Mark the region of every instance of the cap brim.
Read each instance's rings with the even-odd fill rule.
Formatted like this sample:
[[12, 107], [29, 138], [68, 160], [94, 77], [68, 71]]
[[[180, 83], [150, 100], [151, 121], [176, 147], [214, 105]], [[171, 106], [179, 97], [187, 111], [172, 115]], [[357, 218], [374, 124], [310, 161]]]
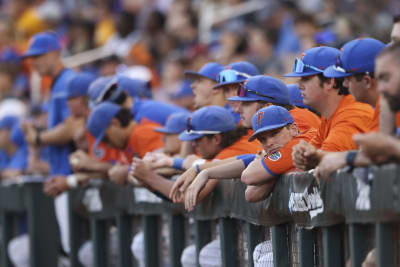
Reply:
[[239, 84], [244, 82], [246, 80], [237, 80], [239, 81], [228, 82], [220, 83], [213, 87], [213, 89], [218, 89], [224, 86], [228, 85]]
[[28, 51], [20, 57], [23, 59], [25, 59], [31, 57], [39, 56], [44, 54], [46, 53], [48, 53], [42, 50], [30, 50]]
[[350, 73], [347, 73], [339, 71], [335, 69], [335, 66], [331, 66], [324, 70], [323, 75], [328, 78], [341, 78], [348, 77], [354, 74]]
[[246, 97], [234, 96], [235, 97], [231, 97], [226, 100], [232, 101], [236, 101], [251, 102], [261, 100], [257, 98]]
[[179, 140], [184, 141], [192, 141], [200, 138], [204, 136], [204, 134], [193, 134], [195, 133], [190, 134], [185, 131], [183, 132], [179, 135]]
[[254, 140], [258, 134], [263, 132], [277, 129], [282, 127], [290, 123], [291, 122], [286, 122], [284, 123], [278, 124], [267, 126], [264, 127], [259, 129], [252, 134], [248, 140], [250, 142]]
[[179, 131], [178, 133], [170, 129], [164, 127], [162, 128], [154, 128], [153, 131], [166, 134], [179, 134]]
[[310, 72], [306, 72], [298, 73], [294, 72], [288, 73], [283, 75], [283, 77], [303, 77], [315, 75], [322, 73], [323, 72], [313, 71], [308, 71]]
[[185, 71], [184, 74], [185, 78], [190, 80], [194, 80], [200, 78], [205, 78], [209, 79], [213, 81], [215, 81], [215, 80], [209, 77], [204, 75], [197, 72], [191, 71]]

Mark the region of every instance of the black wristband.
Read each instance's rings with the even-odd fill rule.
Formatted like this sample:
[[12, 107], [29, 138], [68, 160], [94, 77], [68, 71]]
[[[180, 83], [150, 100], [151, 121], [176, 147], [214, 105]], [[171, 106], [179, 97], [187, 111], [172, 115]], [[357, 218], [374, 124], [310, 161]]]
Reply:
[[36, 146], [40, 146], [41, 144], [41, 140], [40, 136], [41, 130], [37, 129], [36, 132], [35, 142]]
[[358, 151], [356, 150], [351, 150], [353, 151], [348, 151], [346, 155], [346, 165], [352, 170], [354, 168], [354, 164], [357, 154]]

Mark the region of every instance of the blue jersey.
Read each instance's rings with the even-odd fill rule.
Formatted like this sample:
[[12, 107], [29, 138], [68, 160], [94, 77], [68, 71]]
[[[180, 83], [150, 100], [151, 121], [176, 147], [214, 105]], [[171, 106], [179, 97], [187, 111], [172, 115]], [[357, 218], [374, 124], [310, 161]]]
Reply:
[[7, 168], [8, 164], [10, 160], [10, 158], [6, 152], [7, 151], [1, 150], [0, 151], [0, 171], [5, 170], [3, 169]]
[[[67, 88], [67, 83], [72, 76], [76, 74], [73, 70], [68, 69], [64, 69], [55, 79], [53, 82], [49, 101], [48, 120], [48, 129], [51, 129], [62, 123], [69, 115], [69, 110], [68, 110], [66, 94]], [[50, 175], [67, 175], [71, 173], [71, 169], [69, 163], [70, 144], [66, 144], [64, 145], [50, 145], [48, 146], [50, 173]]]
[[168, 116], [174, 113], [181, 112], [188, 112], [187, 110], [181, 107], [171, 104], [161, 102], [152, 100], [141, 100], [138, 98], [134, 98], [134, 103], [131, 112], [134, 120], [140, 123], [143, 118], [145, 118], [151, 121], [164, 125], [166, 123]]
[[10, 135], [10, 139], [16, 147], [17, 148], [15, 152], [11, 157], [10, 155], [10, 159], [6, 168], [9, 169], [14, 169], [23, 171], [24, 170], [28, 167], [28, 145], [25, 140], [24, 134], [19, 125], [19, 123], [12, 128]]

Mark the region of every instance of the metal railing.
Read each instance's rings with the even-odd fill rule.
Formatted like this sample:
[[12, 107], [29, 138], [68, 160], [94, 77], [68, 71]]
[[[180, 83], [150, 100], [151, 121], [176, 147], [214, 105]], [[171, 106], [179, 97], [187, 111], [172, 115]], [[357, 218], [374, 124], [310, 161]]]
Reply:
[[[240, 266], [239, 255], [242, 255], [243, 243], [239, 247], [238, 235], [244, 233], [248, 255], [247, 266], [253, 266], [252, 254], [255, 246], [264, 240], [265, 227], [270, 227], [271, 231], [275, 267], [288, 266], [345, 266], [346, 260], [350, 260], [353, 266], [360, 266], [368, 251], [375, 246], [377, 254], [377, 267], [398, 266], [399, 262], [397, 226], [400, 218], [400, 191], [399, 167], [395, 165], [387, 165], [382, 167], [371, 167], [363, 169], [357, 169], [351, 174], [340, 171], [328, 181], [317, 182], [311, 173], [294, 173], [279, 177], [272, 194], [267, 200], [257, 203], [248, 203], [244, 198], [245, 186], [238, 180], [230, 180], [220, 181], [214, 192], [208, 197], [190, 214], [184, 213], [182, 206], [166, 202], [144, 202], [135, 196], [133, 188], [117, 186], [108, 182], [74, 190], [69, 192], [71, 254], [72, 266], [80, 266], [77, 259], [77, 253], [83, 241], [82, 229], [85, 221], [89, 222], [90, 235], [94, 245], [93, 250], [95, 266], [108, 266], [107, 242], [108, 228], [111, 222], [117, 226], [119, 247], [118, 266], [137, 266], [130, 251], [130, 245], [133, 235], [132, 222], [140, 216], [144, 235], [144, 255], [146, 266], [161, 266], [160, 233], [161, 216], [168, 216], [169, 238], [169, 266], [180, 266], [180, 257], [186, 243], [185, 226], [188, 217], [194, 218], [195, 240], [197, 255], [203, 246], [212, 239], [212, 221], [219, 219], [222, 262], [222, 266]], [[43, 195], [40, 183], [27, 183], [22, 186], [14, 185], [0, 187], [0, 209], [3, 237], [1, 245], [2, 249], [2, 266], [10, 266], [6, 253], [7, 243], [13, 235], [12, 217], [16, 214], [26, 211], [28, 216], [31, 251], [31, 266], [52, 267], [55, 259], [47, 255], [56, 255], [54, 242], [59, 242], [51, 199]], [[97, 190], [102, 203], [101, 209], [89, 209], [81, 203], [84, 195], [87, 190]], [[245, 227], [238, 228], [237, 224], [243, 222]], [[244, 229], [242, 233], [237, 229]]]

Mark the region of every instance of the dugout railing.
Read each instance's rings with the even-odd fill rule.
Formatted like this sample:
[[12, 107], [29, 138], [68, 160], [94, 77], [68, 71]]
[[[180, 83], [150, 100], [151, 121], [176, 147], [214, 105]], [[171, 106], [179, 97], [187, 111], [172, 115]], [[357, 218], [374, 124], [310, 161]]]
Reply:
[[[84, 240], [90, 238], [93, 242], [93, 251], [95, 267], [109, 266], [109, 252], [107, 237], [111, 225], [117, 229], [118, 241], [118, 266], [137, 266], [129, 249], [133, 235], [140, 228], [144, 234], [144, 255], [146, 266], [157, 267], [164, 261], [160, 239], [162, 223], [168, 223], [168, 266], [180, 266], [180, 257], [183, 250], [189, 243], [187, 221], [193, 217], [194, 242], [197, 252], [212, 239], [215, 223], [218, 220], [223, 266], [253, 266], [253, 248], [268, 237], [272, 239], [274, 267], [293, 266], [307, 267], [314, 266], [345, 266], [346, 261], [351, 261], [352, 266], [360, 266], [366, 255], [372, 248], [376, 248], [377, 267], [399, 266], [398, 223], [400, 219], [400, 178], [398, 165], [391, 164], [380, 167], [359, 168], [350, 173], [340, 171], [328, 180], [317, 181], [310, 172], [288, 174], [279, 178], [270, 197], [260, 203], [248, 203], [244, 197], [245, 187], [239, 179], [220, 181], [215, 191], [189, 214], [184, 212], [183, 207], [158, 198], [148, 201], [139, 195], [141, 191], [128, 186], [122, 187], [95, 179], [88, 187], [69, 191], [69, 212], [71, 251], [70, 255], [72, 266], [79, 266], [78, 251]], [[16, 235], [15, 226], [17, 216], [26, 213], [30, 240], [31, 267], [54, 267], [60, 246], [59, 235], [55, 217], [52, 199], [43, 195], [41, 179], [26, 179], [23, 184], [4, 185], [0, 186], [1, 248], [1, 266], [11, 266], [6, 251], [9, 240]]]

